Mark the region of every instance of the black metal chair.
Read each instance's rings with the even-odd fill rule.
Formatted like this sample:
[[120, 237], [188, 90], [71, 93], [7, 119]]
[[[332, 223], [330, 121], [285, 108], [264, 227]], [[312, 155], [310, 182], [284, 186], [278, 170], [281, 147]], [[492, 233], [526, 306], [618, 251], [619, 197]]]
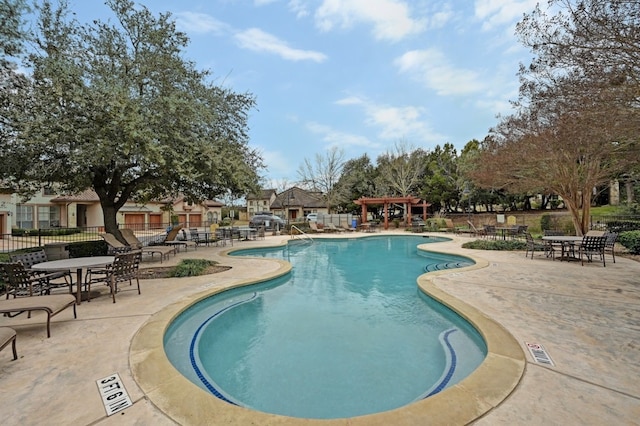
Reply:
[[[52, 289], [64, 287], [69, 287], [69, 292], [71, 292], [73, 283], [72, 275], [70, 270], [48, 272], [31, 270], [32, 266], [39, 263], [47, 262], [48, 260], [46, 253], [43, 249], [38, 251], [28, 252], [25, 253], [11, 254], [10, 257], [11, 262], [18, 262], [22, 263], [27, 271], [32, 275], [37, 276], [47, 281], [49, 289]], [[62, 278], [64, 282], [60, 281]]]
[[531, 258], [533, 259], [535, 251], [543, 251], [547, 255], [546, 245], [541, 242], [536, 241], [529, 232], [525, 232], [526, 246], [526, 250], [525, 257], [528, 257], [529, 252], [531, 252]]
[[579, 256], [581, 260], [581, 264], [584, 265], [584, 260], [586, 256], [588, 262], [592, 262], [595, 255], [599, 256], [603, 263], [603, 267], [606, 267], [605, 256], [605, 252], [606, 236], [593, 236], [585, 235], [579, 247]]
[[116, 254], [114, 262], [102, 271], [103, 273], [96, 275], [88, 275], [88, 279], [85, 282], [85, 288], [88, 294], [88, 301], [90, 301], [91, 288], [91, 284], [99, 283], [103, 283], [109, 286], [113, 301], [115, 303], [115, 295], [118, 291], [118, 283], [128, 281], [131, 287], [133, 280], [136, 280], [138, 294], [141, 294], [139, 278], [138, 275], [142, 254], [141, 249], [127, 252]]
[[615, 264], [615, 244], [617, 240], [618, 234], [614, 232], [606, 232], [604, 236], [605, 236], [606, 239], [605, 244], [605, 250], [604, 248], [605, 254], [609, 252], [612, 256], [613, 261]]
[[7, 262], [5, 263], [0, 263], [0, 272], [3, 280], [6, 286], [6, 298], [15, 297], [26, 297], [50, 294], [49, 281], [47, 277], [36, 273], [32, 273], [20, 262]]

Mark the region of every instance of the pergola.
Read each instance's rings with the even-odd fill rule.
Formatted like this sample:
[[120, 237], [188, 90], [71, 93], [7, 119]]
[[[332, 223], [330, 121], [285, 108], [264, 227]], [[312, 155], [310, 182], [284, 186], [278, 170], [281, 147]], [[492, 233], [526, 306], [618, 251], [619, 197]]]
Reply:
[[372, 197], [362, 197], [354, 201], [354, 203], [361, 206], [362, 210], [362, 222], [365, 223], [367, 222], [368, 205], [378, 205], [382, 204], [384, 207], [383, 211], [384, 213], [384, 229], [388, 229], [388, 208], [390, 204], [403, 204], [405, 207], [405, 212], [408, 212], [407, 217], [408, 225], [411, 225], [411, 207], [415, 205], [421, 205], [423, 208], [423, 212], [422, 216], [426, 221], [427, 213], [427, 208], [430, 204], [416, 197], [410, 196], [405, 197], [382, 197], [378, 198]]

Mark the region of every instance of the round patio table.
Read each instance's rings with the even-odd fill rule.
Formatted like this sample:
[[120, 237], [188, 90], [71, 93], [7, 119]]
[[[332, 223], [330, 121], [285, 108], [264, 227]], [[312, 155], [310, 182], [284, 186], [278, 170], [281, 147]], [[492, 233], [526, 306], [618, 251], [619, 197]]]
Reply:
[[32, 270], [52, 271], [76, 269], [76, 283], [77, 287], [76, 302], [79, 306], [81, 302], [81, 290], [83, 282], [82, 277], [82, 270], [88, 268], [103, 268], [114, 263], [115, 257], [113, 256], [92, 256], [90, 257], [82, 257], [56, 260], [39, 263], [32, 266]]

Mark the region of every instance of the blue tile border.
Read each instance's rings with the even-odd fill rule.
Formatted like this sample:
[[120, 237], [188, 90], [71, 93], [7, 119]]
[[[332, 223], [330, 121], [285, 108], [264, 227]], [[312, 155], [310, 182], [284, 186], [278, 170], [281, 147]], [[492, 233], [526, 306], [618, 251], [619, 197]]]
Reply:
[[255, 299], [257, 296], [257, 292], [254, 292], [248, 299], [242, 300], [225, 307], [222, 309], [216, 312], [206, 320], [198, 327], [191, 340], [189, 351], [189, 354], [191, 365], [199, 379], [208, 390], [216, 397], [224, 401], [234, 405], [239, 405], [226, 397], [205, 377], [198, 365], [195, 354], [195, 347], [201, 330], [212, 320], [223, 313], [237, 306], [248, 302]]

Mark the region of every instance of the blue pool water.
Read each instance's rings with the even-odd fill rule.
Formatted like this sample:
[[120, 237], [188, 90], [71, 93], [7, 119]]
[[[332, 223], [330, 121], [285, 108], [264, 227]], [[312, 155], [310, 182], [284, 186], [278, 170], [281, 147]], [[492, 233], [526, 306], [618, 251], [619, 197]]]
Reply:
[[416, 278], [426, 271], [473, 264], [468, 258], [419, 251], [417, 245], [438, 240], [416, 236], [377, 236], [372, 238], [319, 240], [312, 244], [298, 242], [282, 247], [237, 251], [232, 255], [277, 258], [292, 262], [292, 272], [276, 280], [223, 292], [193, 305], [172, 322], [165, 335], [165, 350], [170, 361], [190, 380], [227, 402], [266, 412], [302, 418], [342, 418], [374, 413], [400, 407], [438, 392], [467, 377], [486, 357], [486, 345], [475, 329], [457, 314], [426, 296], [417, 288]]

